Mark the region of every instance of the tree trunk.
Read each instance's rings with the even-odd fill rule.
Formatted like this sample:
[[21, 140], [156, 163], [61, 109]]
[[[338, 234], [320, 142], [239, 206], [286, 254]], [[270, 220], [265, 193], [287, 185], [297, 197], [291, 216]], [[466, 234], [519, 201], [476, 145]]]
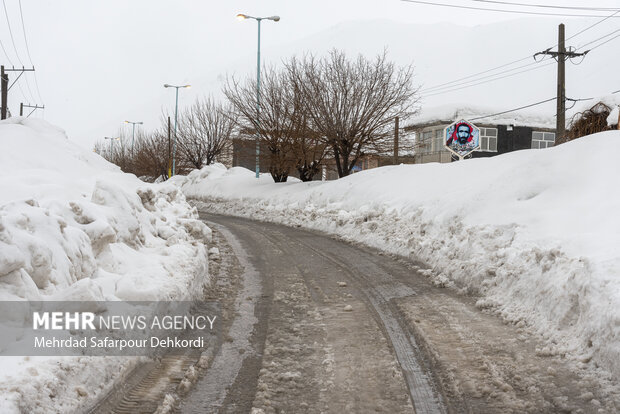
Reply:
[[297, 169], [299, 173], [299, 176], [302, 182], [308, 182], [313, 180], [314, 175], [318, 172], [318, 168], [306, 166], [299, 166]]
[[270, 173], [274, 181], [274, 182], [278, 183], [279, 182], [287, 182], [288, 174], [288, 172], [281, 172], [271, 170]]

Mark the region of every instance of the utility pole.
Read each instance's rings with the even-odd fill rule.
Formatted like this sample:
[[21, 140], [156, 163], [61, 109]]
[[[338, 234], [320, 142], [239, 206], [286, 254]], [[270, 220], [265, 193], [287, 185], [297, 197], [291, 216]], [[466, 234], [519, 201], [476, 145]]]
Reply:
[[23, 108], [33, 108], [33, 110], [26, 116], [28, 117], [38, 109], [45, 109], [45, 106], [32, 105], [20, 103], [20, 116], [23, 116]]
[[[11, 88], [25, 72], [33, 72], [35, 71], [34, 67], [27, 69], [23, 67], [21, 69], [13, 67], [10, 69], [6, 68], [2, 65], [0, 68], [0, 74], [1, 102], [0, 119], [6, 119], [7, 115], [8, 105], [8, 92]], [[8, 84], [8, 74], [5, 72], [20, 72], [19, 74], [10, 86]]]
[[589, 52], [578, 53], [566, 50], [565, 41], [565, 25], [560, 23], [558, 33], [558, 51], [554, 52], [550, 51], [551, 48], [535, 54], [534, 57], [538, 55], [549, 55], [555, 58], [558, 62], [557, 79], [557, 88], [556, 131], [556, 143], [564, 137], [565, 133], [566, 92], [565, 87], [565, 63], [567, 58], [584, 56]]
[[394, 142], [394, 147], [393, 164], [398, 166], [399, 151], [399, 116], [395, 117], [395, 121]]
[[0, 67], [0, 77], [1, 97], [1, 101], [0, 120], [6, 119], [7, 113], [7, 108], [8, 86], [8, 74], [5, 73], [5, 68], [2, 64]]

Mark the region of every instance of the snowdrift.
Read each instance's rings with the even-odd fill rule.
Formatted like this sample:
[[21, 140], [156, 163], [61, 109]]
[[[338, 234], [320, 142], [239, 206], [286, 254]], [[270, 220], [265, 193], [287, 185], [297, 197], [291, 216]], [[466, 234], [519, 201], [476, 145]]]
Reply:
[[617, 183], [620, 168], [613, 150], [620, 140], [620, 132], [611, 131], [590, 136], [551, 149], [518, 151], [491, 158], [474, 159], [448, 164], [401, 165], [368, 170], [334, 182], [286, 183], [274, 184], [267, 175], [256, 180], [251, 171], [238, 168], [227, 170], [221, 166], [208, 166], [177, 181], [187, 196], [206, 202], [211, 210], [321, 230], [424, 262], [430, 267], [425, 273], [436, 285], [453, 287], [465, 294], [477, 295], [479, 308], [494, 310], [513, 323], [528, 326], [546, 339], [547, 346], [537, 351], [543, 354], [564, 354], [594, 368], [600, 366], [620, 378], [620, 214], [620, 187]]
[[[69, 141], [63, 131], [43, 121], [17, 117], [0, 122], [0, 164], [3, 170], [0, 176], [0, 300], [189, 300], [208, 279], [206, 243], [210, 242], [211, 232], [197, 217], [196, 213], [176, 186], [169, 184], [152, 185], [143, 183], [133, 175], [125, 174], [95, 153], [83, 150]], [[2, 371], [0, 378], [0, 412], [69, 412], [98, 395], [135, 362], [135, 358], [4, 358], [0, 360]]]

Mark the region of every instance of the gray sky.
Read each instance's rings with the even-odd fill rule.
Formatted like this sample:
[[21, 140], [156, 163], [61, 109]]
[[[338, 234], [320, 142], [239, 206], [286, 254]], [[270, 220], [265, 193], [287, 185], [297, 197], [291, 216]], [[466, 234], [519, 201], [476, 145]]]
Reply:
[[[145, 122], [146, 129], [155, 129], [162, 109], [174, 110], [174, 91], [162, 88], [164, 83], [192, 83], [192, 90], [181, 91], [180, 107], [190, 103], [195, 97], [219, 90], [223, 76], [232, 73], [253, 74], [256, 68], [256, 22], [235, 20], [235, 15], [240, 12], [256, 16], [281, 15], [280, 23], [264, 22], [261, 45], [266, 61], [279, 59], [284, 55], [303, 52], [328, 41], [331, 32], [335, 37], [346, 31], [347, 25], [354, 24], [361, 35], [347, 40], [354, 50], [365, 51], [363, 41], [380, 48], [383, 40], [372, 34], [387, 20], [398, 23], [426, 25], [444, 22], [473, 27], [518, 18], [516, 15], [435, 7], [392, 0], [239, 1], [75, 0], [22, 0], [22, 4], [30, 54], [37, 69], [37, 78], [41, 96], [46, 106], [45, 119], [67, 130], [70, 139], [87, 146], [106, 135], [115, 135], [125, 119]], [[24, 65], [29, 66], [20, 17], [18, 0], [5, 0], [17, 51]], [[28, 84], [21, 80], [10, 92], [10, 109], [17, 114], [19, 101], [40, 103], [33, 76], [28, 74]], [[13, 64], [20, 65], [5, 21], [0, 20], [0, 39]], [[425, 43], [427, 55], [435, 42], [459, 42], [458, 35], [446, 30], [447, 39], [415, 37], [410, 40], [412, 44]], [[472, 66], [483, 68], [506, 63], [502, 56], [488, 53], [483, 56], [471, 56], [472, 60], [485, 60]], [[568, 0], [541, 0], [540, 3], [582, 6], [591, 2]], [[547, 47], [553, 45], [556, 20], [549, 18], [549, 41]], [[620, 7], [619, 1], [595, 0], [596, 5], [602, 7]], [[450, 80], [464, 73], [443, 68], [440, 74]], [[402, 45], [407, 43], [407, 25], [400, 25], [398, 31]], [[438, 0], [446, 3], [480, 5], [485, 4], [450, 0]], [[619, 27], [620, 19], [610, 19], [608, 30]], [[411, 56], [411, 60], [424, 66], [425, 56]], [[9, 63], [0, 49], [0, 61], [8, 67]]]

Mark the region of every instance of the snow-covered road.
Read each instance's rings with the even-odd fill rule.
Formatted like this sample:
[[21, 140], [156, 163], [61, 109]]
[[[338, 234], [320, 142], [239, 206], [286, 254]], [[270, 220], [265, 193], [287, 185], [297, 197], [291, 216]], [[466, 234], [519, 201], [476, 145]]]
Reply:
[[[584, 364], [538, 351], [544, 347], [525, 327], [505, 323], [497, 316], [476, 307], [473, 300], [436, 285], [426, 275], [422, 264], [387, 255], [377, 250], [340, 241], [323, 234], [274, 224], [216, 215], [203, 215], [210, 227], [226, 235], [225, 242], [234, 245], [233, 249], [222, 247], [222, 252], [231, 251], [240, 257], [241, 268], [219, 275], [236, 280], [235, 272], [245, 272], [245, 283], [237, 283], [235, 298], [237, 311], [230, 314], [235, 319], [253, 320], [246, 311], [250, 309], [256, 315], [250, 337], [229, 332], [227, 349], [222, 347], [187, 395], [178, 397], [176, 408], [181, 413], [230, 412], [274, 413], [279, 412], [356, 412], [417, 413], [428, 412], [522, 413], [556, 412], [609, 413], [620, 410], [620, 397], [616, 385], [601, 378]], [[248, 294], [247, 283], [253, 286], [258, 282], [262, 288]], [[236, 363], [231, 363], [231, 350], [237, 350]]]

